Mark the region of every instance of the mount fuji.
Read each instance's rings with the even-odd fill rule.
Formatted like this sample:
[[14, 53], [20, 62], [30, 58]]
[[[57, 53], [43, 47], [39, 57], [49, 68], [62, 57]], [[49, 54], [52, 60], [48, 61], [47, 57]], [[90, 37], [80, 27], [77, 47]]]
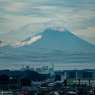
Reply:
[[94, 62], [95, 64], [95, 45], [94, 45], [83, 40], [78, 37], [67, 30], [65, 29], [56, 29], [58, 28], [53, 29], [49, 28], [44, 31], [45, 32], [40, 33], [33, 37], [28, 38], [24, 40], [21, 42], [14, 44], [14, 46], [5, 45], [7, 46], [5, 46], [0, 48], [0, 62], [32, 62], [59, 62], [76, 63], [82, 63], [87, 62], [92, 63]]
[[[83, 51], [88, 52], [90, 52], [95, 51], [95, 45], [93, 45], [89, 43], [88, 42], [81, 39], [67, 30], [66, 29], [62, 30], [54, 29], [47, 29], [43, 32], [41, 32], [43, 33], [38, 35], [42, 35], [40, 36], [42, 37], [33, 43], [28, 45], [25, 45], [18, 48], [23, 49], [27, 49], [25, 50], [29, 49], [28, 50], [33, 48], [34, 47], [35, 49], [38, 48], [36, 49], [40, 48], [40, 49], [42, 48], [44, 50], [61, 50], [67, 52], [76, 52], [74, 51], [79, 52], [85, 52]], [[25, 40], [23, 41], [26, 42], [27, 42], [31, 39], [29, 38]], [[42, 50], [41, 52], [43, 52]], [[39, 51], [40, 53], [40, 50]]]

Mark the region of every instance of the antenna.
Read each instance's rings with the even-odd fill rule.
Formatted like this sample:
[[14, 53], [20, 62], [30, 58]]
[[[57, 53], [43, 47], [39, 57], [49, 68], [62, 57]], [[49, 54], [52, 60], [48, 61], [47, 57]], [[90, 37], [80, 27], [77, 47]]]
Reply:
[[52, 63], [52, 67], [54, 71], [54, 63]]
[[22, 65], [22, 68], [24, 68], [24, 65]]

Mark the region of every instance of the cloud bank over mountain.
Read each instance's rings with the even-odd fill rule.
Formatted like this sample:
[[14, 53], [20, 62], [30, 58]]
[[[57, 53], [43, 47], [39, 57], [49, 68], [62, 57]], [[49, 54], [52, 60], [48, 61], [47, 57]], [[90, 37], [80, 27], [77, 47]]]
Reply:
[[41, 39], [41, 35], [38, 36], [36, 36], [29, 39], [31, 40], [27, 41], [19, 42], [17, 40], [15, 44], [12, 44], [12, 46], [16, 47], [20, 47], [25, 45], [29, 45], [40, 39]]

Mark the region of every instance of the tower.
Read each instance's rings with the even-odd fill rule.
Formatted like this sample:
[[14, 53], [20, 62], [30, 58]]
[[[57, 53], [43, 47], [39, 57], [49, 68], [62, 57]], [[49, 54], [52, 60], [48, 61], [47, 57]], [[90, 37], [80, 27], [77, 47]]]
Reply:
[[24, 65], [22, 65], [22, 68], [24, 68]]
[[52, 67], [54, 71], [54, 63], [52, 63]]

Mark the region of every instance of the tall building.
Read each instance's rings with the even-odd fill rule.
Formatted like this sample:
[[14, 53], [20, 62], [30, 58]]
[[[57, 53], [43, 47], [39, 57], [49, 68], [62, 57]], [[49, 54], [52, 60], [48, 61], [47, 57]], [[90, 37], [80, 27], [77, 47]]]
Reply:
[[69, 72], [69, 78], [76, 78], [76, 72]]
[[83, 72], [83, 78], [93, 78], [93, 73], [91, 72]]

